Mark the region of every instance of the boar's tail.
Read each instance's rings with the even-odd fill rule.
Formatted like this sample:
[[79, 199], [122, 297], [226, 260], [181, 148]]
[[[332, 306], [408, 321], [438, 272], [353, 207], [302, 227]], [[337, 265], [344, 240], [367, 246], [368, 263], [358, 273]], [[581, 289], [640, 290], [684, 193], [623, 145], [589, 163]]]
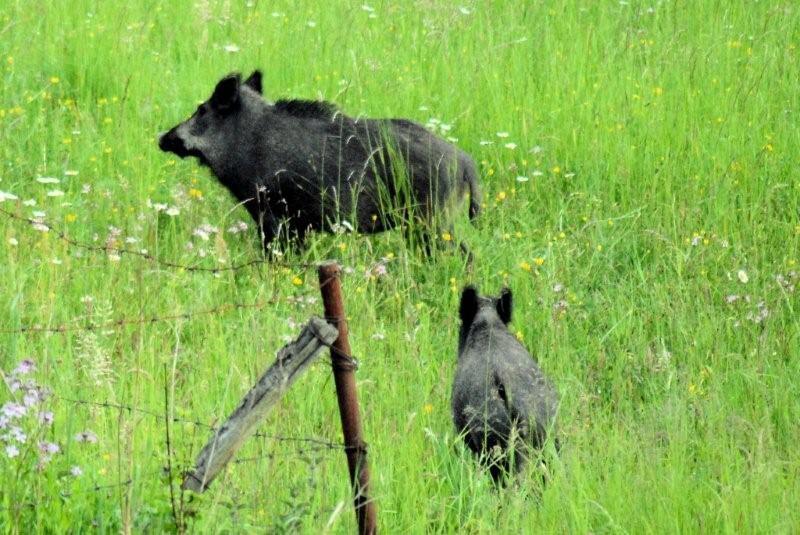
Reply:
[[464, 179], [467, 183], [470, 195], [469, 214], [470, 220], [474, 220], [479, 214], [481, 210], [481, 197], [478, 185], [478, 174], [474, 162], [470, 161], [464, 166]]

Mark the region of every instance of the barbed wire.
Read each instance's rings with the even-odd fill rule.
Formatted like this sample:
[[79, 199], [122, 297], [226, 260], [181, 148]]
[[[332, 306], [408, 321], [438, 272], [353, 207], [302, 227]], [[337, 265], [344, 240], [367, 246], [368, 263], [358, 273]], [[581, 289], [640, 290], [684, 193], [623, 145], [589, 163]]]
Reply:
[[69, 237], [66, 233], [41, 219], [35, 219], [22, 216], [0, 207], [0, 213], [9, 219], [28, 224], [29, 228], [35, 229], [37, 226], [47, 231], [51, 231], [61, 240], [72, 247], [88, 251], [108, 254], [114, 253], [120, 256], [126, 255], [139, 257], [163, 267], [177, 270], [181, 270], [191, 273], [200, 273], [219, 274], [225, 272], [235, 272], [245, 269], [266, 264], [275, 267], [303, 270], [316, 268], [317, 264], [313, 262], [287, 262], [283, 260], [262, 258], [251, 260], [229, 266], [213, 267], [183, 264], [158, 258], [147, 251], [116, 247], [108, 245], [99, 245], [79, 241]]
[[[33, 508], [56, 499], [62, 500], [74, 497], [93, 493], [116, 490], [147, 482], [152, 483], [171, 477], [168, 468], [164, 466], [146, 472], [133, 477], [128, 477], [117, 483], [102, 484], [96, 481], [89, 487], [76, 490], [61, 490], [51, 495], [38, 497], [36, 502], [21, 502], [15, 503], [10, 506], [0, 506], [0, 511], [17, 511], [24, 508]], [[290, 451], [272, 452], [267, 454], [240, 458], [232, 460], [231, 464], [239, 465], [254, 462], [292, 457], [298, 457], [302, 458], [308, 454], [338, 449], [344, 449], [343, 445], [327, 442], [323, 442], [315, 447], [302, 447]], [[177, 472], [175, 476], [181, 477], [185, 476], [185, 471], [181, 470]], [[326, 459], [323, 457], [315, 457], [315, 462]]]
[[179, 320], [187, 320], [198, 316], [219, 314], [236, 310], [259, 310], [279, 302], [281, 298], [276, 295], [269, 299], [252, 303], [227, 303], [213, 308], [162, 316], [136, 317], [119, 318], [105, 322], [83, 326], [73, 325], [77, 322], [88, 318], [79, 318], [70, 322], [48, 327], [32, 325], [11, 329], [0, 329], [0, 334], [58, 333], [105, 330], [106, 329], [116, 329], [132, 325], [142, 325]]
[[[129, 405], [104, 401], [99, 402], [97, 401], [78, 399], [57, 395], [52, 396], [63, 401], [79, 405], [93, 406], [103, 409], [110, 409], [132, 413], [142, 414], [158, 420], [167, 421], [167, 416], [153, 410]], [[293, 437], [281, 435], [273, 435], [257, 432], [252, 435], [259, 438], [283, 442], [297, 442], [317, 445], [323, 447], [319, 449], [347, 449], [344, 444], [337, 443], [316, 437]], [[213, 425], [203, 422], [174, 416], [169, 420], [173, 423], [190, 424], [215, 432], [218, 428]]]
[[[140, 316], [119, 318], [101, 323], [79, 326], [73, 325], [85, 318], [80, 318], [54, 326], [45, 327], [37, 325], [27, 325], [15, 328], [0, 328], [0, 334], [61, 333], [94, 331], [108, 329], [116, 329], [131, 325], [144, 325], [191, 318], [204, 315], [213, 315], [230, 311], [249, 309], [258, 310], [281, 301], [281, 296], [275, 295], [266, 300], [253, 303], [228, 303], [209, 309], [159, 316]], [[130, 249], [84, 243], [73, 239], [51, 225], [40, 220], [28, 218], [0, 208], [0, 213], [13, 220], [25, 223], [30, 226], [39, 225], [54, 233], [60, 239], [70, 246], [96, 252], [135, 255], [164, 267], [191, 272], [219, 273], [227, 271], [236, 271], [262, 264], [269, 264], [276, 267], [300, 269], [318, 268], [318, 263], [288, 263], [276, 260], [258, 259], [231, 266], [219, 267], [210, 267], [191, 265], [186, 265], [160, 259], [149, 253]], [[329, 279], [320, 284], [320, 289], [324, 288], [333, 279]], [[329, 318], [330, 323], [336, 323]]]
[[[289, 297], [285, 298], [274, 294], [271, 298], [253, 303], [226, 303], [217, 307], [162, 316], [134, 317], [123, 317], [99, 323], [93, 323], [83, 326], [74, 325], [83, 319], [91, 322], [91, 318], [80, 318], [53, 326], [45, 327], [37, 325], [27, 325], [16, 328], [0, 328], [0, 335], [49, 334], [64, 334], [69, 333], [119, 329], [133, 325], [152, 325], [169, 321], [188, 320], [199, 316], [220, 314], [237, 310], [260, 310], [280, 302], [284, 299], [290, 302], [295, 301], [299, 302], [302, 298]], [[331, 344], [323, 344], [340, 356], [348, 358], [357, 364], [357, 359], [340, 351]], [[326, 322], [337, 326], [340, 320], [326, 317]]]

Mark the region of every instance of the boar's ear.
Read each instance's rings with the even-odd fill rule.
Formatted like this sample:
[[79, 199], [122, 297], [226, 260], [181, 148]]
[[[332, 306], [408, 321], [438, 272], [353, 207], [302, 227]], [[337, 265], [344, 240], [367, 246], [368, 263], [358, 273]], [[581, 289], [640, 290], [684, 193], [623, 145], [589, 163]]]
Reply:
[[240, 76], [237, 72], [224, 78], [218, 83], [210, 100], [211, 106], [222, 111], [226, 111], [231, 109], [239, 103]]
[[254, 70], [244, 83], [246, 85], [258, 93], [262, 95], [262, 74], [260, 70]]
[[478, 294], [476, 289], [472, 286], [466, 286], [462, 293], [459, 314], [460, 312], [460, 317], [464, 325], [470, 325], [472, 322], [478, 310]]
[[511, 321], [513, 305], [512, 300], [512, 293], [510, 289], [504, 288], [501, 292], [500, 296], [497, 301], [497, 312], [504, 324], [508, 324]]

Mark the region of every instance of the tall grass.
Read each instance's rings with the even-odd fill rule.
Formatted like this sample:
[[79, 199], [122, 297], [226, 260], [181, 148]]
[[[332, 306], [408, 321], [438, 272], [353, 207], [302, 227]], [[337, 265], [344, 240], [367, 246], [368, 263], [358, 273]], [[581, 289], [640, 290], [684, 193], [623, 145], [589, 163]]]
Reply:
[[[264, 69], [265, 96], [332, 99], [351, 115], [411, 118], [453, 137], [480, 164], [485, 210], [475, 227], [461, 214], [453, 234], [467, 242], [476, 260], [472, 273], [455, 251], [424, 259], [396, 231], [377, 236], [313, 236], [304, 252], [287, 253], [289, 263], [336, 257], [350, 270], [343, 281], [373, 474], [373, 490], [383, 531], [394, 533], [670, 532], [793, 533], [800, 529], [799, 333], [800, 181], [797, 174], [800, 14], [793, 2], [465, 2], [332, 2], [68, 2], [35, 9], [27, 1], [5, 0], [0, 15], [0, 191], [13, 194], [0, 208], [44, 220], [78, 241], [139, 249], [182, 264], [227, 265], [256, 257], [260, 248], [253, 225], [206, 170], [158, 152], [155, 135], [188, 115], [224, 73]], [[29, 437], [14, 457], [0, 450], [0, 525], [7, 532], [160, 531], [176, 529], [169, 492], [164, 421], [147, 413], [72, 403], [64, 398], [121, 404], [162, 414], [165, 401], [180, 421], [171, 428], [176, 483], [208, 436], [207, 429], [182, 420], [212, 424], [225, 416], [306, 317], [321, 313], [314, 271], [271, 266], [214, 275], [165, 269], [138, 257], [81, 252], [54, 236], [0, 216], [0, 329], [97, 323], [103, 318], [161, 316], [280, 297], [269, 307], [77, 334], [1, 334], [0, 366], [7, 379], [21, 360], [31, 358], [38, 369], [28, 375], [52, 391], [53, 426], [26, 420]], [[539, 493], [536, 473], [497, 493], [453, 434], [448, 398], [456, 359], [458, 292], [469, 281], [490, 293], [509, 284], [517, 302], [513, 327], [560, 389], [562, 449], [551, 483]], [[261, 459], [234, 465], [204, 496], [185, 496], [182, 520], [196, 532], [282, 531], [346, 533], [354, 529], [344, 454], [257, 437], [240, 454]], [[303, 376], [261, 429], [267, 435], [341, 440], [331, 374], [323, 363]], [[58, 444], [60, 451], [42, 467], [36, 441]], [[250, 225], [242, 234], [226, 232], [241, 219]], [[75, 440], [85, 430], [97, 435], [97, 443]], [[20, 393], [3, 389], [3, 403]]]

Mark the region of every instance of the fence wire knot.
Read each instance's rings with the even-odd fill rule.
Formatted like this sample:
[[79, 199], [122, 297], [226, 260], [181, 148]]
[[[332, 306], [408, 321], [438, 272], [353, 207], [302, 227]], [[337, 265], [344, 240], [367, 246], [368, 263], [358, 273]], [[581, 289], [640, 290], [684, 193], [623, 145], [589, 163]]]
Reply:
[[336, 354], [338, 358], [332, 360], [332, 369], [339, 371], [357, 371], [359, 368], [359, 360], [352, 356], [346, 354], [331, 346], [331, 350]]
[[344, 446], [344, 450], [348, 453], [353, 452], [357, 453], [361, 455], [366, 455], [368, 452], [368, 445], [365, 441], [361, 441], [356, 444], [348, 445]]
[[[323, 339], [311, 324], [309, 324], [309, 329], [316, 338], [325, 346], [329, 348], [331, 352], [335, 354], [337, 358], [332, 359], [332, 369], [339, 371], [358, 371], [360, 363], [358, 358], [348, 354], [335, 347], [335, 343], [326, 343]], [[334, 319], [326, 318], [329, 323], [335, 324], [338, 322]]]

